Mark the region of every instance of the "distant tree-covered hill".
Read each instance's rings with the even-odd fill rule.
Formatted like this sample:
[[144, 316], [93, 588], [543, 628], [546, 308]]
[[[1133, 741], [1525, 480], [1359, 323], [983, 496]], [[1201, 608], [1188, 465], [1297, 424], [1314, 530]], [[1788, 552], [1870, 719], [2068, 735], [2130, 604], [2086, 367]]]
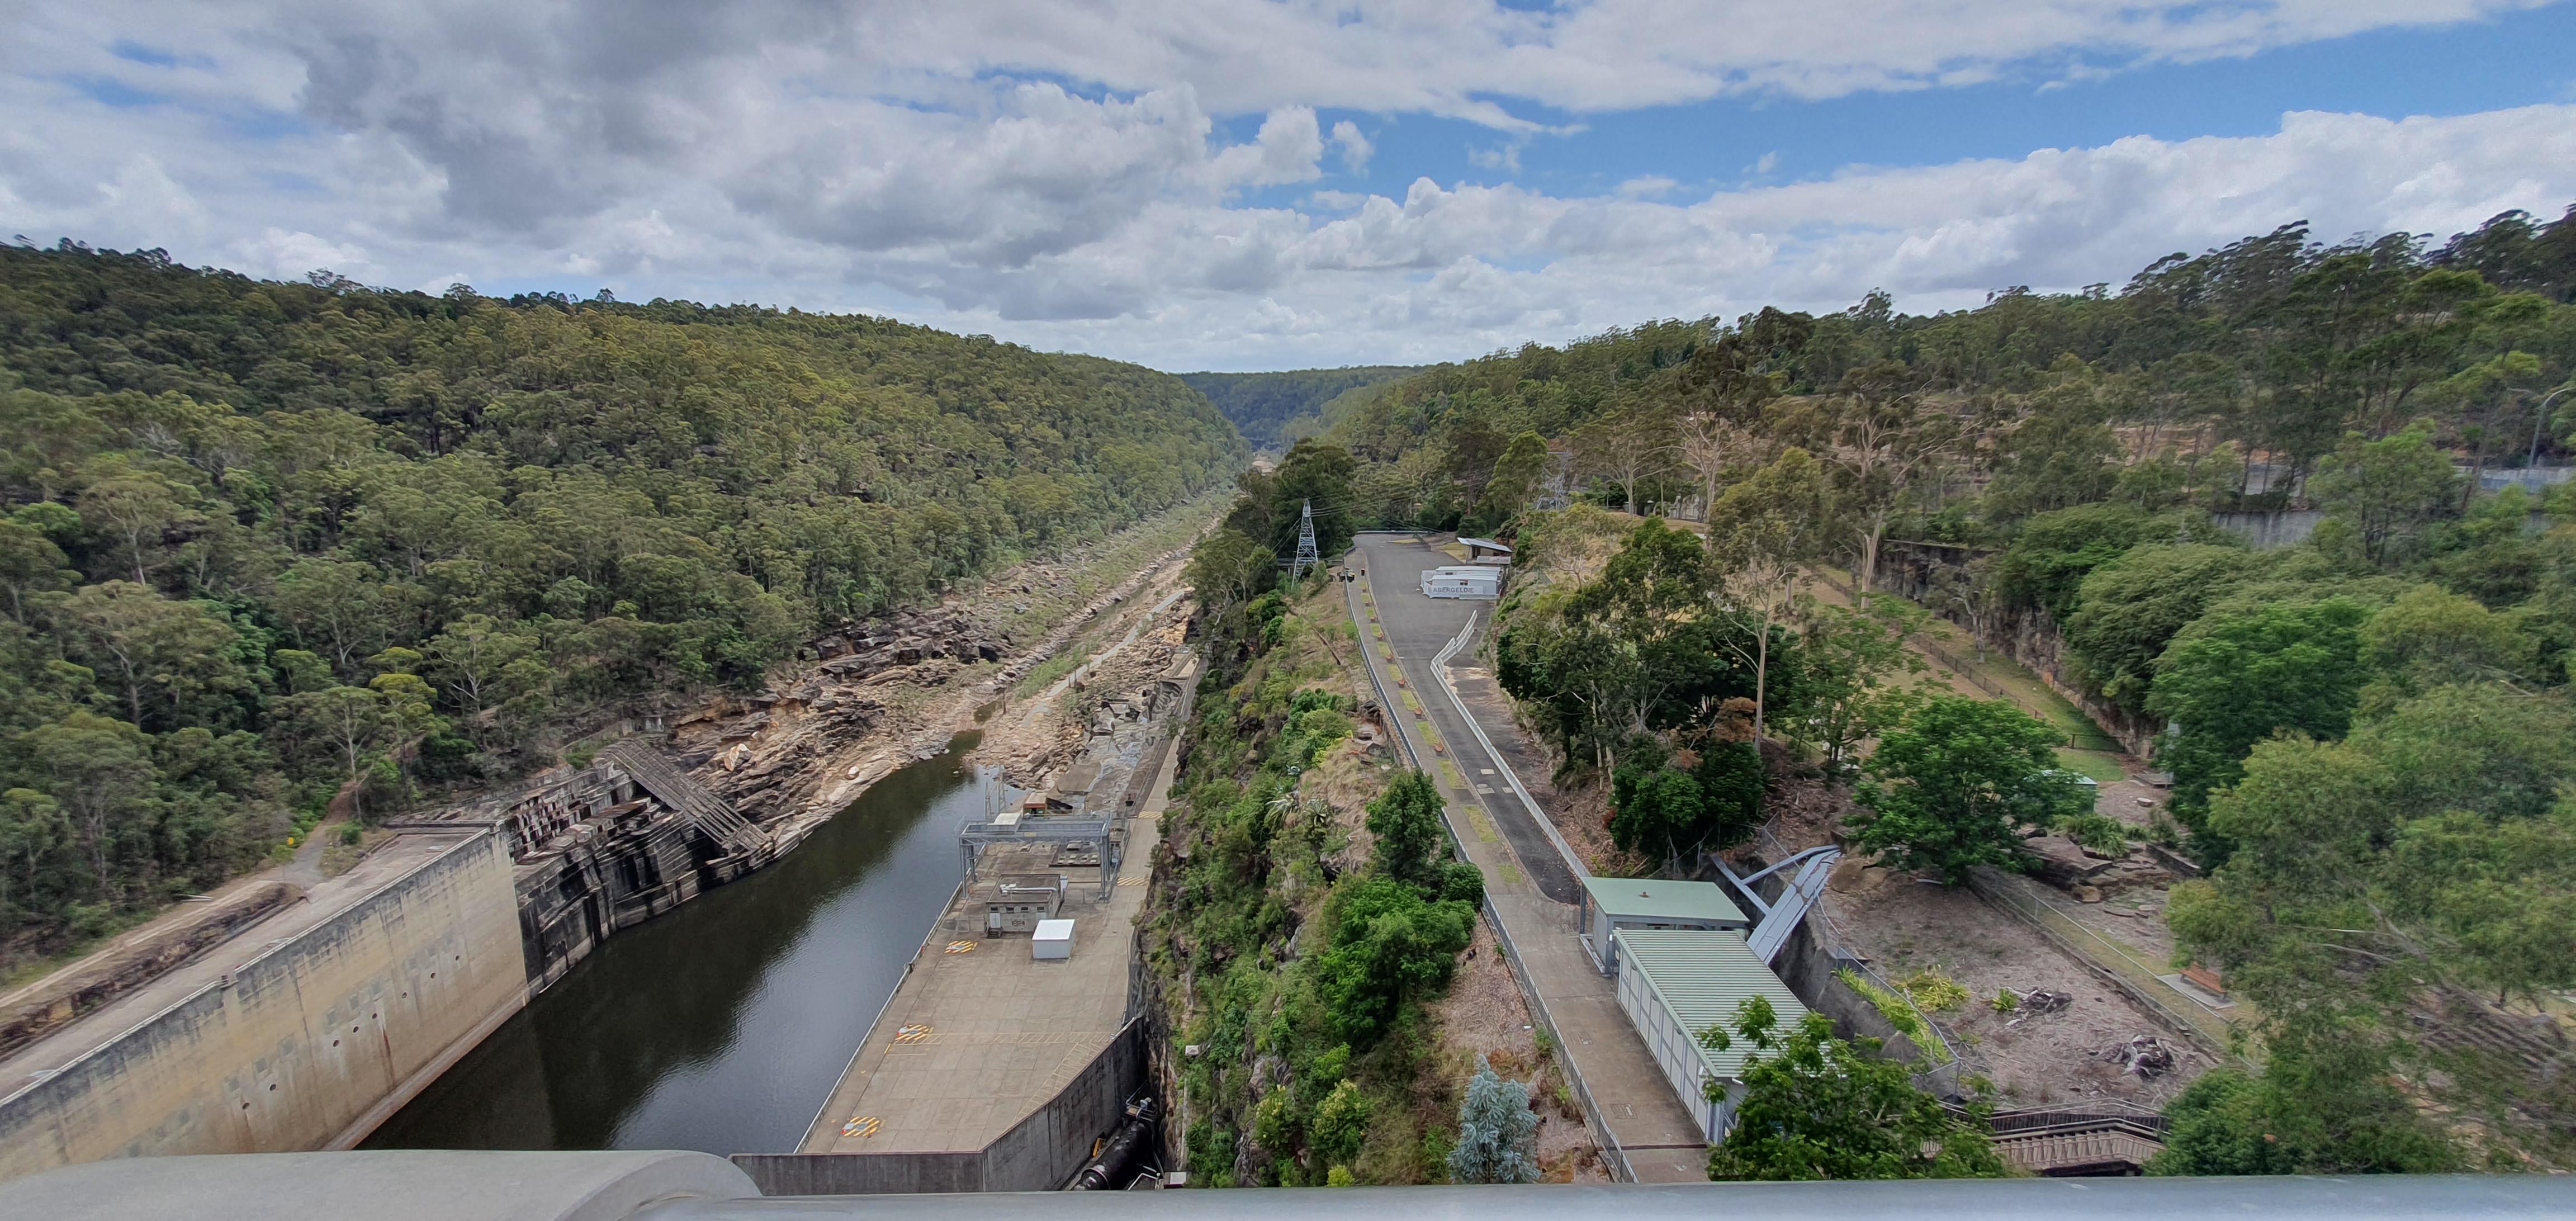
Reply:
[[1292, 424], [1304, 424], [1303, 433], [1319, 432], [1336, 418], [1325, 406], [1339, 396], [1393, 380], [1418, 371], [1416, 367], [1372, 366], [1260, 373], [1181, 373], [1180, 379], [1206, 396], [1256, 448], [1277, 449], [1293, 438], [1282, 433], [1302, 431]]
[[344, 790], [381, 809], [426, 777], [459, 780], [520, 766], [549, 723], [642, 693], [755, 686], [821, 628], [942, 591], [1018, 556], [1099, 536], [1225, 482], [1249, 456], [1234, 428], [1181, 379], [1129, 364], [1045, 352], [873, 318], [741, 307], [381, 291], [342, 281], [280, 283], [67, 243], [52, 249], [0, 246], [0, 967], [224, 878]]

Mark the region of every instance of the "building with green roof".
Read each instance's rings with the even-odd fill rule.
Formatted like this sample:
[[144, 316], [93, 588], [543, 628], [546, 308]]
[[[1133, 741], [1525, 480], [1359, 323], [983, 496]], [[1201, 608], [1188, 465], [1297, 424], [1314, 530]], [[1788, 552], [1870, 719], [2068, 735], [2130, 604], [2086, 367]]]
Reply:
[[1613, 933], [1625, 929], [1652, 930], [1747, 930], [1751, 923], [1738, 906], [1715, 883], [1587, 876], [1583, 879], [1584, 887], [1579, 927], [1584, 948], [1604, 975], [1617, 975], [1619, 967]]
[[[1701, 1045], [1697, 1035], [1712, 1026], [1732, 1026], [1744, 1001], [1758, 995], [1768, 1000], [1784, 1030], [1802, 1020], [1808, 1009], [1752, 951], [1742, 931], [1622, 928], [1610, 935], [1619, 961], [1617, 999], [1683, 1103], [1711, 1143], [1719, 1142], [1733, 1123], [1734, 1107], [1741, 1102], [1746, 1055], [1754, 1049], [1739, 1036], [1725, 1052]], [[1708, 1083], [1718, 1082], [1720, 1098], [1710, 1099]]]

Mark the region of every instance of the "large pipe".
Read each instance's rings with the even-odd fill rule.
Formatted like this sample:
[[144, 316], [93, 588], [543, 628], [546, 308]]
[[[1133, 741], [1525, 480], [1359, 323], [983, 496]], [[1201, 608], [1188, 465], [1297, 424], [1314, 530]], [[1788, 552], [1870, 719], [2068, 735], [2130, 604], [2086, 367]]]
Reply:
[[1158, 1102], [1149, 1095], [1141, 1095], [1127, 1104], [1125, 1120], [1102, 1148], [1097, 1157], [1078, 1174], [1068, 1190], [1079, 1191], [1114, 1190], [1133, 1177], [1136, 1163], [1146, 1151], [1159, 1111]]

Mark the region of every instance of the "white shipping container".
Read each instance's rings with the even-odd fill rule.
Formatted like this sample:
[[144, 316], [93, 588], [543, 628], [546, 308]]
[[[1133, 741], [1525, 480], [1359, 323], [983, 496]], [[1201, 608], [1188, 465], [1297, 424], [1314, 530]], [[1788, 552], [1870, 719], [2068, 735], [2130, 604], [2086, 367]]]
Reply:
[[1033, 958], [1039, 960], [1068, 960], [1072, 953], [1075, 921], [1071, 919], [1046, 919], [1038, 922], [1032, 940]]
[[1469, 567], [1459, 566], [1428, 569], [1422, 575], [1422, 592], [1428, 597], [1476, 600], [1498, 600], [1502, 571], [1488, 567]]

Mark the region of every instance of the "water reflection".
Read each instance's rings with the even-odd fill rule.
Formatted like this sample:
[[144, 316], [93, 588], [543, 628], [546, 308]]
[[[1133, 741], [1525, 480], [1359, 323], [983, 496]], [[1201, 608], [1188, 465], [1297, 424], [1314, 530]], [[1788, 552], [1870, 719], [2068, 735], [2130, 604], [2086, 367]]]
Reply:
[[711, 891], [669, 915], [619, 934], [486, 1040], [366, 1142], [369, 1148], [681, 1148], [720, 1153], [792, 1151], [960, 878], [956, 825], [983, 812], [985, 796], [961, 757], [977, 737], [969, 733], [939, 757], [901, 769], [881, 781], [781, 862], [741, 882]]

